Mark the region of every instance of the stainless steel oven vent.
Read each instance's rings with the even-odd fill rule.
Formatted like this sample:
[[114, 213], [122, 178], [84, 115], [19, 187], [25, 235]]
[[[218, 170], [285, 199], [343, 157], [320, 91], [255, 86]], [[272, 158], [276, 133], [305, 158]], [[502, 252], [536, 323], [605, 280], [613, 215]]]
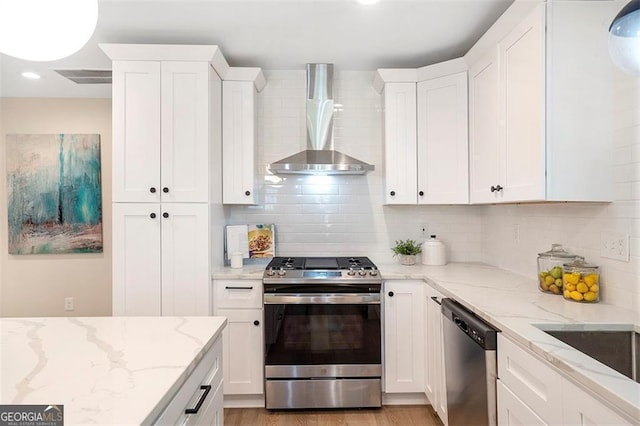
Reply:
[[68, 79], [78, 84], [112, 84], [112, 70], [80, 69], [54, 69], [55, 72]]
[[307, 64], [307, 88], [306, 111], [307, 133], [307, 149], [269, 165], [269, 170], [276, 174], [362, 174], [375, 169], [372, 165], [334, 150], [333, 145], [333, 113], [334, 109], [333, 90], [333, 64]]

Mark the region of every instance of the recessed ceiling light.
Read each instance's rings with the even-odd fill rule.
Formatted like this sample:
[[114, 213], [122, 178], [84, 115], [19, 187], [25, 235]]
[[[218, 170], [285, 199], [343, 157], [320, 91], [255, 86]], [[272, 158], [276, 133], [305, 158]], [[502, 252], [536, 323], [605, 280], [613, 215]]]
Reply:
[[30, 79], [40, 79], [41, 77], [40, 75], [34, 72], [28, 71], [27, 71], [20, 74], [24, 77]]
[[379, 0], [357, 0], [357, 2], [363, 5], [372, 5], [379, 2]]

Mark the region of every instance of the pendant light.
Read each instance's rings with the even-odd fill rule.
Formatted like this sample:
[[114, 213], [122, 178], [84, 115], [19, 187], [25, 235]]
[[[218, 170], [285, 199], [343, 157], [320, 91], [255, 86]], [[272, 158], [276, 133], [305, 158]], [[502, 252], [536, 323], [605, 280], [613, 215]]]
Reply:
[[92, 35], [96, 26], [98, 15], [98, 0], [0, 0], [0, 53], [26, 60], [37, 61], [48, 61], [57, 60], [68, 56], [76, 52], [85, 45]]
[[635, 75], [640, 75], [640, 0], [632, 0], [622, 9], [614, 19], [609, 29], [609, 49], [611, 58], [616, 65], [628, 73]]

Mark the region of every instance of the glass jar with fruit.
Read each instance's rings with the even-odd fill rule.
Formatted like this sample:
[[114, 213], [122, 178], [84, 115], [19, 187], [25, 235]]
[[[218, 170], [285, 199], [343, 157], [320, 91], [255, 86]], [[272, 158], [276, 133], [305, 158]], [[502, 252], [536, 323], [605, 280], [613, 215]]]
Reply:
[[564, 264], [563, 281], [563, 295], [565, 299], [585, 303], [594, 303], [599, 301], [600, 287], [600, 278], [599, 267], [588, 263], [583, 259], [579, 259], [569, 263]]
[[563, 264], [573, 261], [582, 257], [567, 252], [560, 244], [552, 244], [551, 250], [538, 254], [538, 275], [539, 289], [544, 292], [560, 295], [562, 291]]

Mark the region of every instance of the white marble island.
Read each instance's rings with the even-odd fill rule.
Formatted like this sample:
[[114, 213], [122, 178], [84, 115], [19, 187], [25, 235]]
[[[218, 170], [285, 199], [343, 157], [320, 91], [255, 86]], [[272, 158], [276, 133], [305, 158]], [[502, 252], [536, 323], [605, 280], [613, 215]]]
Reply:
[[64, 404], [65, 424], [148, 424], [155, 421], [215, 343], [219, 343], [226, 319], [222, 317], [79, 317], [75, 318], [0, 318], [0, 404]]

